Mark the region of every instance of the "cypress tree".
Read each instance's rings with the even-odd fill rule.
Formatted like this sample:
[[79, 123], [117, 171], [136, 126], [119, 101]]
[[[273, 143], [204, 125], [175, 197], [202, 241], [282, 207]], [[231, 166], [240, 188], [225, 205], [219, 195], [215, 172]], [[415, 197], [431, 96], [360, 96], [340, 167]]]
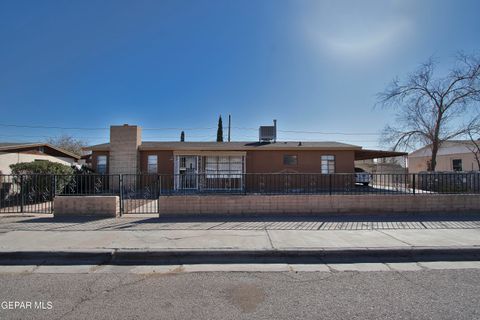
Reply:
[[223, 142], [223, 129], [222, 118], [220, 114], [218, 122], [217, 137], [217, 142]]

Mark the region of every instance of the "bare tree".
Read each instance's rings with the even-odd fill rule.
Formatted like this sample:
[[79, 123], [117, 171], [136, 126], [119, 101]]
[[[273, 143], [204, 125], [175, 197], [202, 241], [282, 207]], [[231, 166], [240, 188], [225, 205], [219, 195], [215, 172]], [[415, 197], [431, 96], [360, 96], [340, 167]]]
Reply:
[[61, 135], [61, 136], [54, 138], [49, 138], [46, 142], [54, 146], [71, 152], [75, 154], [80, 155], [82, 154], [82, 147], [84, 147], [88, 144], [86, 142], [80, 139], [74, 138], [73, 136], [67, 135]]
[[432, 150], [430, 170], [435, 171], [437, 155], [441, 142], [466, 135], [471, 121], [467, 123], [462, 123], [467, 114], [475, 114], [480, 100], [480, 58], [475, 55], [466, 55], [460, 52], [456, 58], [456, 62], [453, 68], [443, 77], [436, 76], [434, 72], [437, 64], [434, 60], [430, 59], [404, 80], [394, 79], [384, 92], [378, 94], [378, 103], [385, 108], [391, 108], [397, 111], [396, 118], [396, 125], [385, 127], [382, 133], [382, 142], [393, 145], [393, 149], [411, 149], [420, 144], [430, 145]]

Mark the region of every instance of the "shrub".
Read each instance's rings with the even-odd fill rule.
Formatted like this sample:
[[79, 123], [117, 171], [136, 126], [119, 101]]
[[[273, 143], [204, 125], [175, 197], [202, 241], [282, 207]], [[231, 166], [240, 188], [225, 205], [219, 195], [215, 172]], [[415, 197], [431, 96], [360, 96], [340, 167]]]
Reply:
[[[23, 179], [23, 186], [36, 192], [41, 192], [49, 189], [53, 184], [53, 176], [56, 175], [56, 188], [59, 192], [61, 190], [71, 181], [74, 170], [72, 167], [58, 163], [47, 161], [35, 161], [33, 162], [24, 162], [10, 165], [13, 175], [15, 175], [14, 182], [18, 184], [22, 183], [21, 179]], [[24, 177], [20, 179], [20, 175]]]
[[67, 175], [73, 174], [74, 170], [69, 166], [49, 161], [35, 161], [33, 162], [24, 162], [10, 165], [11, 170], [13, 175], [41, 174]]

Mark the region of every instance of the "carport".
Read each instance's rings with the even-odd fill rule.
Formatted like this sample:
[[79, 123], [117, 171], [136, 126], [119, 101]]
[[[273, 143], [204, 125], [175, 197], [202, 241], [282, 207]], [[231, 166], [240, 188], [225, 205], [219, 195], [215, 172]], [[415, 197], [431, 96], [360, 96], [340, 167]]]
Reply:
[[365, 160], [381, 158], [385, 158], [402, 156], [406, 156], [409, 154], [405, 152], [387, 151], [379, 150], [359, 149], [360, 150], [355, 150], [355, 160]]

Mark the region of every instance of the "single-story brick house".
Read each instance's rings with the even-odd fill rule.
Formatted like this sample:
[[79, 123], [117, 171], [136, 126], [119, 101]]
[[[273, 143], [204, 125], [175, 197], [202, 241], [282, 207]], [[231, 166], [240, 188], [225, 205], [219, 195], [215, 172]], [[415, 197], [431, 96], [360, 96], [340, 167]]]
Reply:
[[336, 173], [354, 173], [354, 161], [358, 160], [407, 155], [404, 153], [375, 150], [366, 150], [359, 146], [344, 143], [324, 141], [314, 142], [199, 142], [167, 142], [141, 141], [141, 127], [133, 125], [110, 126], [110, 142], [92, 146], [84, 149], [92, 152], [91, 166], [97, 173], [106, 174], [132, 174], [141, 173], [167, 175], [175, 177], [175, 189], [195, 189], [199, 186], [197, 178], [185, 179], [203, 174], [207, 179], [234, 178], [240, 179], [244, 174], [287, 173], [331, 174]]

